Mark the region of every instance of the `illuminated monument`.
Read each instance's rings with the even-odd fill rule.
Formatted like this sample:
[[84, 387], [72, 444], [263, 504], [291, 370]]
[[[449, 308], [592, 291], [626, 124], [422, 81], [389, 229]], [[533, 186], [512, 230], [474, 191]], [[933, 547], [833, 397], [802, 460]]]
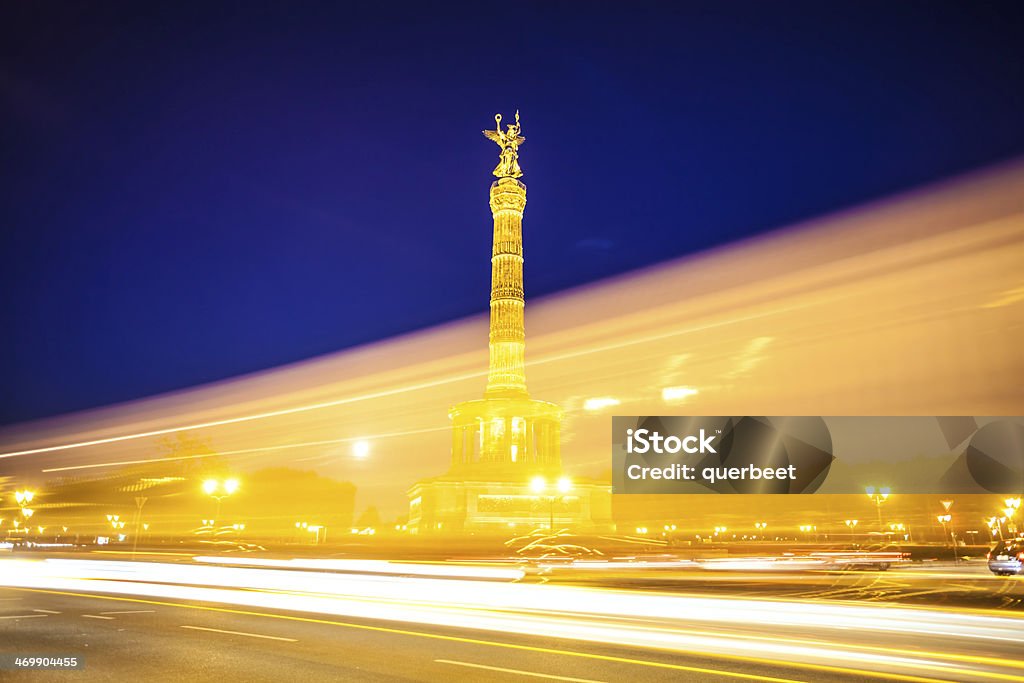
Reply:
[[489, 373], [484, 398], [458, 403], [449, 410], [452, 427], [451, 467], [446, 475], [418, 482], [410, 490], [410, 527], [421, 533], [495, 532], [508, 533], [510, 528], [548, 526], [578, 530], [606, 530], [611, 526], [610, 489], [606, 484], [590, 481], [570, 481], [562, 472], [560, 441], [562, 410], [557, 405], [531, 398], [526, 388], [522, 221], [526, 200], [526, 186], [517, 179], [523, 175], [518, 162], [518, 148], [524, 141], [517, 111], [515, 123], [502, 132], [500, 114], [495, 116], [496, 128], [483, 133], [501, 147], [499, 162], [492, 174], [498, 178], [490, 187], [490, 206], [493, 217], [492, 280], [490, 299]]

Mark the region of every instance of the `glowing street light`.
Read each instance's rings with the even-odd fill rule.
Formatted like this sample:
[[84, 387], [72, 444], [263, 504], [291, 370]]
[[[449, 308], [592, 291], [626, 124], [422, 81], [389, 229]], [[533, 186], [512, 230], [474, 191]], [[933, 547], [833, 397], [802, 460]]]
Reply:
[[859, 522], [859, 520], [855, 519], [846, 519], [844, 522], [846, 526], [850, 529], [851, 535], [854, 531]]
[[1001, 524], [998, 517], [993, 516], [985, 520], [986, 525], [989, 527], [991, 536], [995, 536], [998, 534], [1000, 540], [1004, 540]]
[[236, 478], [229, 478], [223, 481], [215, 479], [208, 479], [203, 482], [202, 488], [205, 493], [216, 499], [217, 504], [215, 520], [220, 518], [221, 505], [224, 498], [233, 494], [240, 488], [240, 481]]
[[[549, 529], [553, 531], [554, 504], [556, 500], [560, 500], [572, 490], [572, 483], [569, 478], [562, 476], [554, 484], [554, 488], [558, 493], [558, 495], [551, 494], [546, 496], [549, 503]], [[532, 478], [530, 482], [530, 490], [539, 497], [542, 494], [548, 489], [548, 481], [542, 476], [539, 475]]]
[[22, 507], [29, 504], [33, 500], [35, 493], [30, 490], [20, 490], [15, 492], [15, 498], [18, 505]]
[[365, 440], [356, 440], [352, 446], [352, 456], [361, 460], [365, 459], [370, 455], [371, 447], [369, 441]]
[[1021, 504], [1021, 497], [1010, 497], [1003, 500], [1006, 507], [1005, 507], [1003, 511], [1007, 519], [1007, 530], [1011, 533], [1016, 533], [1016, 528], [1013, 519]]
[[888, 526], [892, 533], [899, 533], [904, 537], [902, 538], [907, 541], [908, 535], [906, 532], [906, 528], [905, 524], [901, 523], [889, 523]]
[[867, 486], [865, 490], [868, 497], [875, 502], [877, 511], [879, 531], [884, 532], [881, 510], [882, 503], [886, 501], [890, 494], [890, 488], [884, 487], [877, 489], [873, 486]]
[[948, 528], [948, 526], [952, 519], [952, 515], [947, 512], [944, 514], [937, 515], [937, 520], [942, 524], [944, 537], [950, 539], [954, 555], [954, 560], [955, 564], [958, 564], [958, 556], [955, 539], [952, 534], [952, 530]]

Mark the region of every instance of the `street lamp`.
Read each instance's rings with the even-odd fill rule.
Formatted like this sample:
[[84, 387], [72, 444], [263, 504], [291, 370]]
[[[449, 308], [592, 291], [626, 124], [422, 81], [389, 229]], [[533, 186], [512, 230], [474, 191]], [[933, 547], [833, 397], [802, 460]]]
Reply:
[[884, 487], [877, 489], [873, 486], [868, 486], [865, 490], [868, 497], [875, 502], [877, 511], [879, 531], [884, 533], [881, 510], [882, 503], [886, 501], [890, 494], [890, 490], [888, 487]]
[[1003, 511], [1007, 519], [1007, 531], [1012, 534], [1016, 533], [1017, 529], [1013, 519], [1021, 504], [1021, 497], [1010, 497], [1003, 500], [1006, 507], [1005, 507]]
[[352, 455], [357, 459], [362, 460], [368, 457], [371, 449], [369, 441], [365, 440], [358, 440], [353, 443], [352, 448]]
[[944, 537], [948, 537], [951, 542], [954, 555], [954, 560], [955, 564], [958, 564], [958, 556], [955, 539], [952, 535], [952, 531], [947, 526], [951, 522], [952, 516], [948, 513], [937, 515], [937, 520], [942, 524]]
[[15, 498], [20, 510], [23, 519], [26, 520], [26, 532], [31, 531], [27, 521], [34, 513], [34, 511], [26, 506], [33, 500], [35, 494], [33, 491], [25, 489], [26, 490], [20, 490], [15, 492]]
[[[553, 527], [554, 505], [556, 500], [560, 500], [572, 490], [572, 483], [569, 478], [562, 476], [555, 482], [554, 487], [558, 495], [551, 494], [546, 496], [549, 504], [549, 530], [553, 531]], [[535, 494], [539, 496], [545, 492], [548, 488], [548, 481], [542, 476], [539, 475], [532, 478], [530, 484], [530, 490]]]
[[240, 486], [239, 480], [235, 478], [230, 478], [223, 481], [215, 479], [208, 479], [203, 482], [202, 488], [205, 493], [216, 499], [217, 504], [215, 520], [220, 518], [221, 505], [224, 498], [236, 492]]
[[844, 523], [850, 529], [851, 535], [854, 533], [855, 529], [859, 522], [859, 520], [855, 519], [846, 519]]
[[995, 536], [998, 534], [1000, 541], [1004, 540], [1001, 523], [997, 517], [993, 516], [985, 520], [986, 524], [989, 527], [991, 536]]

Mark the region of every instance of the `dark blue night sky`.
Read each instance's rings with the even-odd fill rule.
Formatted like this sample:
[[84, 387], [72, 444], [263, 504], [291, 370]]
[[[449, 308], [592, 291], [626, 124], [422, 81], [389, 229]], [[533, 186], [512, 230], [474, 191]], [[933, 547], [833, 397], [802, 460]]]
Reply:
[[130, 399], [283, 364], [487, 310], [490, 230], [487, 191], [498, 148], [479, 134], [500, 110], [507, 118], [520, 108], [527, 142], [520, 155], [530, 193], [525, 222], [528, 296], [536, 296], [748, 236], [1024, 154], [1024, 3], [927, 2], [473, 3], [458, 12], [439, 3], [161, 3], [10, 2], [0, 8], [0, 224], [1, 424]]

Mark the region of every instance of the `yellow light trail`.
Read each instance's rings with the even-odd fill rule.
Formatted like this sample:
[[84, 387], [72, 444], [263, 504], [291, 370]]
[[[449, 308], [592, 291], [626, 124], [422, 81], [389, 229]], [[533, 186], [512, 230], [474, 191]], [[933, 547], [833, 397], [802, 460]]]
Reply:
[[[291, 415], [423, 390], [485, 376], [485, 372], [471, 372], [441, 378], [431, 381], [350, 397], [241, 416], [85, 441], [0, 453], [0, 459], [68, 450], [222, 426]], [[629, 347], [743, 322], [748, 322], [782, 312], [793, 312], [805, 306], [785, 308], [679, 329], [643, 336], [619, 342], [543, 356], [531, 361], [531, 365], [540, 365], [579, 358], [594, 354], [620, 350]], [[188, 456], [176, 456], [158, 459], [114, 462], [96, 466], [110, 466], [211, 457], [214, 453]], [[375, 438], [448, 430], [448, 426], [379, 435]], [[296, 444], [276, 447], [258, 448], [216, 454], [226, 455], [282, 448], [300, 447], [307, 444]], [[310, 443], [309, 445], [341, 443], [368, 438], [364, 436]], [[76, 466], [60, 468], [49, 468], [41, 471], [50, 472], [87, 468], [92, 466]]]
[[55, 472], [109, 467], [207, 458], [211, 457], [237, 455], [261, 452], [267, 452], [324, 445], [333, 445], [341, 443], [357, 442], [367, 439], [377, 439], [390, 438], [448, 430], [447, 426], [376, 434], [363, 436], [306, 442], [228, 451], [223, 451], [183, 456], [170, 456], [158, 458], [119, 461], [42, 469], [41, 472]]
[[482, 376], [484, 373], [477, 372], [377, 392], [362, 395], [272, 411], [264, 412], [224, 419], [190, 424], [136, 433], [24, 450], [0, 453], [0, 459], [26, 455], [45, 453], [120, 442], [149, 437], [235, 424], [311, 411], [425, 389], [453, 382]]

